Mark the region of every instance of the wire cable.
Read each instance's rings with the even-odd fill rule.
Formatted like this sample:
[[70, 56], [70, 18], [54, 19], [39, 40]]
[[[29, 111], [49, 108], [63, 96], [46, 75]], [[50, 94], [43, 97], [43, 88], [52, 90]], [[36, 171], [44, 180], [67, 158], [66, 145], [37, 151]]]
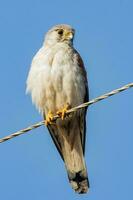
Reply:
[[[133, 83], [128, 83], [130, 84], [125, 85], [122, 87], [114, 90], [108, 93], [106, 93], [96, 98], [91, 100], [88, 102], [86, 102], [78, 106], [72, 108], [66, 111], [66, 115], [67, 114], [74, 112], [78, 110], [96, 103], [102, 100], [114, 95], [126, 90], [132, 87], [133, 87]], [[28, 127], [11, 134], [0, 139], [0, 143], [4, 142], [18, 136], [26, 133], [43, 125], [45, 125], [45, 122], [43, 121], [36, 123]], [[55, 115], [53, 118], [53, 121], [60, 117], [59, 115]]]

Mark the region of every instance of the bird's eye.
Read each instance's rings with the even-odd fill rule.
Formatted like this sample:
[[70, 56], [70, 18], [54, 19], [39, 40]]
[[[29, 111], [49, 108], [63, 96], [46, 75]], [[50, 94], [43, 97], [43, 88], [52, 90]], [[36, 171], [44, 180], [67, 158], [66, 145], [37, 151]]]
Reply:
[[63, 33], [63, 30], [59, 30], [58, 33], [60, 35], [64, 34]]

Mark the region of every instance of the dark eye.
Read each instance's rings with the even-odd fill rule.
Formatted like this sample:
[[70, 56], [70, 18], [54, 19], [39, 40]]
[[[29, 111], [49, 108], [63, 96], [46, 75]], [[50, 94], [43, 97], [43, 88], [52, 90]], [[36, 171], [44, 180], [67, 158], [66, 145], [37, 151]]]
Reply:
[[58, 33], [60, 35], [64, 34], [63, 33], [63, 30], [59, 30]]

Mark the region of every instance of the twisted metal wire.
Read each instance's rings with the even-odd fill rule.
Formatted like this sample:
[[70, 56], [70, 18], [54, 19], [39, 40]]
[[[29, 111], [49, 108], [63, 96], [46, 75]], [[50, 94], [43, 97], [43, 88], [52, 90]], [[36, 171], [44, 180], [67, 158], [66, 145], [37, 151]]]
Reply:
[[[132, 87], [133, 87], [133, 83], [128, 83], [130, 84], [125, 85], [122, 87], [114, 90], [108, 93], [102, 95], [96, 98], [91, 100], [88, 102], [86, 102], [78, 106], [72, 108], [68, 110], [67, 110], [66, 114], [69, 113], [75, 112], [76, 110], [89, 106], [102, 100], [114, 95], [119, 93]], [[7, 136], [0, 139], [0, 143], [4, 142], [18, 136], [28, 132], [45, 124], [45, 123], [46, 122], [43, 121], [39, 122], [28, 127], [18, 131], [12, 134]], [[57, 115], [56, 114], [53, 118], [53, 120], [55, 120], [60, 117]]]

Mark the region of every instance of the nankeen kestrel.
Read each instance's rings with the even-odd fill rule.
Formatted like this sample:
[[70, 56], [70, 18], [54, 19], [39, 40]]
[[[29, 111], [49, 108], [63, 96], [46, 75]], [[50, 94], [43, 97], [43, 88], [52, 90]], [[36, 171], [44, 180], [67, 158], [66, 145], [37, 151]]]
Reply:
[[[37, 53], [34, 57], [31, 66], [27, 81], [27, 92], [31, 93], [32, 100], [38, 109], [42, 114], [50, 134], [65, 164], [68, 175], [69, 180], [74, 190], [79, 193], [86, 193], [89, 187], [89, 183], [87, 174], [86, 165], [84, 159], [85, 146], [86, 124], [86, 108], [81, 109], [67, 116], [65, 113], [68, 108], [74, 107], [88, 101], [88, 88], [86, 72], [84, 66], [83, 62], [78, 52], [74, 49], [73, 45], [73, 41], [75, 30], [71, 26], [67, 25], [57, 25], [50, 29], [47, 33], [42, 47]], [[58, 114], [62, 116], [55, 121], [56, 122], [51, 122], [52, 116]]]

